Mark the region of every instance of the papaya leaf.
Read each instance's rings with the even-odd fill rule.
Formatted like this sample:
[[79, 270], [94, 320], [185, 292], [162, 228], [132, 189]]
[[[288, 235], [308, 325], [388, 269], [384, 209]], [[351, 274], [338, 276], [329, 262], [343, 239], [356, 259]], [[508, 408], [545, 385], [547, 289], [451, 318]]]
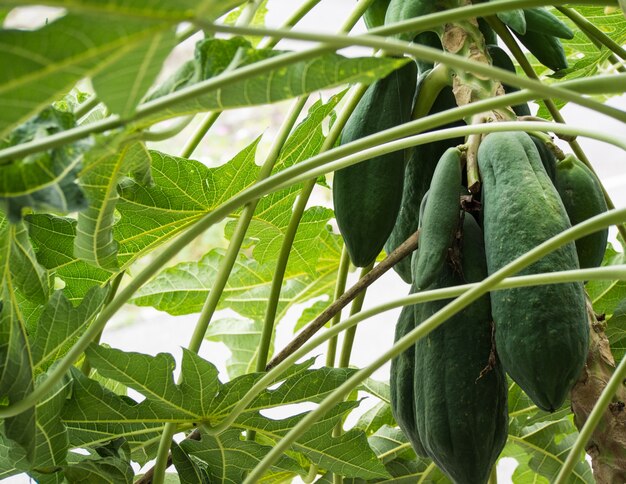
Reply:
[[613, 356], [618, 365], [626, 353], [626, 299], [623, 299], [616, 308], [611, 318], [607, 322], [605, 333], [607, 338], [608, 338]]
[[[13, 127], [37, 113], [41, 108], [69, 90], [81, 78], [97, 75], [101, 70], [116, 67], [118, 75], [123, 76], [123, 72], [128, 66], [124, 63], [113, 63], [122, 53], [138, 46], [171, 29], [174, 20], [161, 19], [152, 21], [129, 17], [111, 18], [107, 21], [98, 15], [70, 13], [35, 30], [0, 30], [0, 49], [3, 53], [3, 68], [0, 74], [0, 102], [3, 108], [0, 114], [0, 136], [4, 135]], [[109, 70], [108, 75], [115, 76], [115, 72]], [[67, 8], [64, 1], [60, 7]]]
[[[172, 356], [160, 354], [155, 357], [100, 347], [91, 346], [87, 352], [90, 363], [104, 376], [118, 381], [141, 393], [146, 398], [139, 404], [126, 397], [118, 396], [83, 376], [77, 371], [73, 372], [75, 383], [72, 397], [64, 407], [63, 419], [74, 439], [78, 434], [84, 438], [98, 430], [117, 427], [118, 431], [136, 433], [139, 425], [155, 426], [164, 422], [195, 423], [202, 421], [212, 425], [223, 420], [247, 391], [263, 374], [245, 374], [223, 385], [218, 379], [215, 367], [189, 351], [184, 350], [182, 366], [183, 383], [175, 385], [172, 373], [174, 364]], [[313, 360], [304, 364], [294, 365], [273, 389], [262, 392], [236, 420], [232, 428], [241, 432], [247, 429], [255, 430], [266, 439], [274, 441], [295, 425], [307, 413], [281, 420], [272, 420], [258, 412], [304, 402], [317, 403], [344, 382], [355, 371], [350, 369], [323, 368], [316, 370], [308, 369]], [[383, 477], [386, 473], [367, 445], [365, 434], [359, 431], [351, 431], [338, 438], [332, 437], [332, 430], [343, 414], [358, 404], [350, 402], [334, 409], [333, 413], [314, 426], [294, 446], [295, 451], [302, 452], [315, 462], [333, 469], [343, 468], [348, 474]]]
[[24, 217], [29, 228], [29, 235], [34, 246], [38, 262], [55, 276], [64, 282], [63, 294], [74, 304], [79, 303], [92, 287], [102, 285], [112, 277], [113, 273], [93, 266], [82, 260], [75, 257], [74, 252], [74, 242], [76, 235], [76, 227], [77, 223], [75, 219], [59, 217], [49, 214], [34, 214]]
[[[248, 441], [243, 438], [240, 430], [230, 429], [216, 436], [211, 436], [201, 433], [201, 440], [185, 440], [181, 442], [180, 447], [186, 453], [205, 463], [208, 471], [208, 482], [215, 482], [237, 484], [242, 482], [246, 473], [253, 469], [272, 448], [253, 441]], [[280, 471], [286, 472], [293, 477], [297, 475], [306, 476], [305, 471], [292, 459], [286, 455], [282, 455], [269, 471], [274, 472]]]
[[391, 426], [395, 425], [395, 421], [393, 417], [389, 403], [380, 401], [371, 408], [361, 415], [355, 425], [355, 427], [364, 431], [369, 436], [376, 432], [384, 426]]
[[[586, 284], [585, 288], [593, 304], [594, 311], [598, 314], [603, 314], [609, 319], [622, 300], [626, 298], [626, 281], [614, 280], [612, 281], [591, 281]], [[623, 253], [615, 251], [613, 247], [609, 244], [603, 261], [602, 266], [607, 266], [625, 264], [625, 257]]]
[[107, 482], [125, 484], [133, 484], [134, 473], [129, 458], [111, 457], [105, 457], [101, 458], [96, 455], [92, 456], [84, 457], [77, 462], [70, 465], [64, 468], [65, 475], [69, 482]]
[[[76, 183], [76, 177], [82, 162], [82, 155], [90, 146], [89, 141], [80, 141], [45, 152], [36, 153], [21, 159], [16, 159], [0, 165], [0, 207], [4, 210], [11, 221], [21, 220], [22, 209], [27, 208], [38, 210], [51, 210], [65, 213], [83, 209], [86, 205], [84, 194]], [[17, 128], [0, 143], [0, 149], [39, 139], [75, 127], [75, 121], [72, 113], [60, 111], [50, 107]]]
[[[88, 12], [98, 16], [112, 16], [111, 21], [125, 18], [151, 20], [169, 20], [175, 22], [190, 20], [195, 16], [202, 17], [216, 18], [238, 5], [244, 3], [244, 0], [161, 0], [157, 2], [153, 0], [109, 0], [105, 1], [99, 0], [46, 0], [46, 5], [65, 9], [71, 12], [80, 13]], [[16, 6], [27, 6], [33, 3], [28, 0], [10, 0], [4, 3]]]
[[50, 365], [63, 356], [80, 335], [85, 331], [100, 308], [107, 293], [107, 289], [94, 287], [86, 295], [79, 306], [75, 309], [64, 294], [59, 291], [55, 292], [41, 314], [34, 335], [31, 335], [31, 343], [33, 363], [35, 372], [46, 371]]
[[50, 478], [49, 472], [53, 472], [56, 481], [62, 482], [62, 473], [58, 471], [66, 462], [69, 445], [68, 435], [64, 424], [60, 418], [61, 410], [71, 392], [71, 381], [69, 377], [64, 377], [47, 397], [36, 406], [37, 423], [35, 460], [29, 473], [34, 478], [41, 483], [54, 482]]
[[202, 39], [196, 43], [193, 60], [189, 60], [146, 97], [146, 102], [192, 85], [200, 81], [212, 78], [222, 73], [234, 63], [240, 67], [278, 55], [281, 52], [270, 49], [254, 49], [251, 43], [243, 37], [234, 37], [230, 39], [218, 39], [214, 38]]
[[[254, 75], [247, 79], [232, 81], [221, 87], [209, 90], [188, 100], [183, 100], [139, 121], [138, 126], [144, 126], [175, 117], [206, 111], [216, 111], [272, 103], [344, 84], [359, 82], [370, 83], [404, 65], [409, 59], [379, 58], [374, 57], [348, 58], [329, 52], [307, 60], [295, 62]], [[189, 64], [176, 74], [176, 78], [168, 81], [168, 90], [187, 87], [198, 81], [209, 78], [204, 76], [195, 68], [193, 73]], [[266, 49], [255, 51], [251, 48], [247, 49], [243, 47], [238, 52], [237, 64], [252, 64], [257, 60], [290, 55]], [[215, 62], [221, 66], [225, 64], [220, 49], [216, 49], [219, 57]], [[165, 91], [159, 90], [150, 97], [163, 95]], [[233, 45], [224, 45], [223, 49], [232, 50]], [[217, 71], [210, 70], [211, 75]]]
[[[558, 78], [570, 79], [584, 77], [590, 77], [602, 70], [612, 52], [605, 47], [598, 49], [581, 30], [574, 25], [570, 20], [557, 10], [550, 11], [571, 27], [575, 34], [572, 40], [563, 39], [562, 43], [567, 55], [568, 59], [576, 59], [569, 68], [558, 73]], [[576, 11], [613, 40], [619, 45], [626, 43], [626, 20], [620, 12], [606, 13], [603, 6], [576, 6]]]
[[220, 167], [211, 169], [196, 161], [176, 157], [150, 150], [153, 184], [146, 185], [129, 178], [124, 179], [120, 184], [120, 198], [116, 206], [122, 217], [114, 228], [115, 238], [120, 244], [118, 257], [123, 268], [138, 257], [153, 249], [192, 224], [219, 205], [254, 182], [259, 171], [254, 162], [258, 142], [258, 138], [231, 160]]
[[[253, 256], [260, 262], [275, 261], [286, 232], [292, 213], [292, 208], [302, 186], [292, 186], [285, 190], [263, 197], [259, 202], [246, 236], [254, 242]], [[285, 144], [273, 169], [275, 173], [316, 155], [320, 152], [326, 137], [323, 131], [323, 123], [333, 112], [343, 94], [331, 98], [328, 102], [317, 101], [309, 110], [308, 115], [293, 131]], [[304, 212], [290, 255], [288, 272], [306, 271], [309, 275], [315, 275], [319, 256], [325, 252], [325, 247], [314, 240], [325, 227], [326, 223], [333, 215], [330, 210], [319, 207], [313, 207]], [[235, 227], [235, 221], [226, 225], [226, 235], [229, 239]]]
[[118, 268], [117, 254], [119, 245], [114, 236], [113, 227], [115, 219], [115, 208], [119, 198], [117, 187], [122, 178], [132, 175], [136, 177], [139, 184], [146, 185], [151, 183], [150, 166], [151, 158], [142, 142], [132, 142], [119, 146], [108, 138], [102, 138], [97, 146], [89, 152], [80, 175], [80, 182], [89, 200], [89, 207], [78, 215], [77, 234], [74, 243], [74, 254], [92, 265], [103, 269], [114, 270]]
[[[133, 418], [136, 413], [136, 402], [122, 395], [118, 395], [105, 387], [97, 381], [86, 377], [74, 367], [71, 371], [73, 385], [72, 394], [62, 411], [62, 418], [68, 430], [69, 440], [72, 447], [89, 448], [96, 447], [121, 436], [125, 438], [133, 451], [144, 448], [152, 441], [158, 442], [165, 425], [163, 422], [154, 422], [154, 418]], [[144, 462], [154, 457], [150, 455]]]
[[211, 482], [207, 468], [204, 464], [190, 458], [188, 454], [184, 452], [178, 444], [173, 441], [171, 446], [172, 462], [177, 472], [181, 484], [209, 484]]
[[411, 460], [417, 457], [413, 449], [401, 430], [396, 427], [385, 425], [381, 427], [372, 435], [368, 439], [370, 446], [378, 457], [384, 464], [398, 458], [405, 460]]
[[[517, 460], [519, 464], [513, 475], [514, 482], [553, 482], [558, 474], [578, 435], [576, 428], [570, 418], [566, 418], [558, 420], [545, 421], [526, 426], [517, 426], [514, 421], [509, 428], [509, 438], [501, 456], [511, 457]], [[590, 465], [582, 459], [576, 464], [568, 482], [577, 483], [593, 483], [594, 481]]]
[[166, 57], [176, 45], [175, 31], [171, 28], [157, 33], [150, 37], [119, 49], [110, 58], [106, 64], [106, 69], [102, 69], [93, 77], [92, 82], [95, 92], [106, 105], [112, 113], [118, 114], [123, 117], [127, 117], [133, 114], [137, 106], [155, 80]]
[[[339, 403], [321, 419], [310, 426], [308, 430], [294, 443], [293, 448], [302, 453], [321, 468], [333, 472], [337, 472], [346, 477], [359, 477], [367, 479], [389, 476], [382, 464], [378, 460], [369, 446], [364, 433], [353, 429], [334, 438], [332, 434], [333, 428], [340, 422], [342, 416], [358, 405], [357, 401]], [[241, 425], [243, 429], [250, 429], [263, 434], [267, 437], [278, 440], [288, 433], [301, 419], [306, 414], [300, 414], [280, 420], [272, 420], [264, 417], [246, 412], [237, 419], [237, 424]]]
[[38, 263], [33, 247], [28, 236], [28, 232], [23, 222], [12, 224], [0, 221], [0, 271], [2, 283], [10, 292], [19, 291], [24, 298], [37, 304], [44, 304], [49, 298], [50, 290], [47, 271]]
[[[174, 315], [188, 314], [200, 311], [213, 285], [214, 278], [223, 256], [223, 249], [213, 249], [199, 261], [181, 263], [164, 271], [140, 289], [131, 302], [140, 306], [151, 306]], [[263, 320], [266, 302], [269, 296], [274, 274], [274, 265], [270, 263], [262, 265], [242, 254], [238, 258], [225, 288], [219, 307], [232, 309], [245, 317], [259, 321]], [[333, 288], [334, 271], [330, 268], [315, 277], [301, 274], [287, 274], [278, 306], [277, 318], [279, 321], [292, 306], [323, 294], [328, 294]], [[316, 242], [324, 240], [321, 235]]]
[[[11, 224], [3, 218], [0, 222], [0, 394], [7, 403], [14, 403], [23, 399], [34, 390], [32, 355], [28, 342], [26, 318], [22, 312], [18, 295], [21, 288], [28, 292], [28, 299], [43, 303], [48, 296], [47, 274], [37, 263], [23, 223]], [[29, 463], [34, 459], [36, 430], [35, 409], [31, 408], [21, 413], [4, 420], [4, 435], [23, 451]]]
[[260, 320], [254, 321], [230, 318], [226, 319], [222, 319], [212, 322], [205, 335], [206, 340], [222, 343], [230, 350], [231, 355], [226, 362], [226, 366], [227, 374], [231, 379], [244, 374], [253, 372], [255, 368], [257, 352], [261, 336], [262, 324]]

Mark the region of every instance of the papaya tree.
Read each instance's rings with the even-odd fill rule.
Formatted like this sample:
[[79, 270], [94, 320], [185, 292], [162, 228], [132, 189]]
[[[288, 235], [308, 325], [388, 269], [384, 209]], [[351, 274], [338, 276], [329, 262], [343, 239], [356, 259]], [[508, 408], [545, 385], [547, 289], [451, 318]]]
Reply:
[[[346, 2], [255, 0], [87, 0], [30, 2], [0, 0], [0, 372], [0, 477], [28, 476], [38, 482], [234, 483], [277, 482], [425, 482], [495, 483], [506, 474], [515, 482], [626, 482], [626, 224], [626, 208], [615, 206], [595, 171], [605, 159], [592, 160], [579, 140], [591, 139], [626, 151], [624, 134], [592, 123], [566, 119], [564, 108], [581, 107], [618, 124], [626, 122], [623, 95], [626, 91], [626, 21], [623, 2], [614, 0], [362, 0]], [[175, 345], [160, 353], [123, 351], [105, 337], [114, 317], [132, 318], [139, 306], [167, 313], [170, 334], [181, 332], [177, 317], [195, 320], [181, 355]], [[223, 121], [237, 108], [253, 114], [280, 101], [279, 120], [271, 130], [246, 133], [243, 145]], [[383, 314], [388, 342], [359, 347], [357, 330]], [[408, 295], [387, 291], [383, 304], [368, 304], [368, 288], [384, 275]], [[348, 6], [335, 33], [302, 26], [314, 11], [336, 18]], [[209, 164], [200, 151], [218, 145], [241, 148], [225, 162]], [[231, 353], [226, 361], [202, 349], [209, 341], [224, 344]], [[25, 26], [17, 21], [24, 12], [41, 18]], [[367, 350], [365, 365], [354, 363]]]

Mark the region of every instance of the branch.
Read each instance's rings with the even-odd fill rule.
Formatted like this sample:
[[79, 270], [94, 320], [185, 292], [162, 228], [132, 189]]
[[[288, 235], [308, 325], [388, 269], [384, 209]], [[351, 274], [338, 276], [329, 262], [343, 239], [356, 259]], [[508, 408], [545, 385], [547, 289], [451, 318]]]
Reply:
[[[598, 483], [626, 482], [626, 411], [624, 407], [626, 400], [626, 387], [621, 386], [602, 416], [600, 423], [590, 439], [585, 445], [585, 449], [591, 458], [594, 477]], [[587, 305], [590, 329], [590, 348], [586, 365], [578, 382], [572, 390], [571, 403], [575, 423], [578, 429], [581, 429], [615, 370], [615, 362], [612, 355], [608, 340], [604, 332], [604, 324], [598, 320], [589, 301]]]
[[329, 321], [333, 318], [333, 316], [344, 308], [362, 291], [368, 287], [397, 263], [414, 251], [417, 247], [419, 236], [419, 230], [412, 235], [376, 266], [329, 306], [299, 334], [279, 353], [266, 365], [265, 370], [269, 371], [298, 349], [305, 343]]

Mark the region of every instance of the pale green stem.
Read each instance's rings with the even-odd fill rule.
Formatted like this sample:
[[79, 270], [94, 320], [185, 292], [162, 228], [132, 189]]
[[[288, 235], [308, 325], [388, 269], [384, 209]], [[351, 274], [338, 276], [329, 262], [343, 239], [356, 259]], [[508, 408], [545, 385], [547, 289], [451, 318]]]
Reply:
[[[528, 88], [532, 94], [529, 99], [537, 96], [559, 98], [591, 108], [622, 121], [626, 120], [626, 113], [563, 89], [567, 85], [580, 87], [586, 85], [581, 81], [560, 83], [560, 88], [544, 85], [539, 82], [522, 78], [505, 70], [480, 63], [473, 63], [463, 57], [396, 40], [384, 39], [371, 35], [352, 37], [315, 34], [300, 34], [288, 30], [252, 29], [250, 35], [280, 35], [293, 38], [304, 36], [309, 40], [330, 39], [334, 45], [325, 44], [300, 52], [289, 53], [252, 64], [198, 83], [139, 106], [131, 119], [124, 120], [115, 115], [104, 120], [68, 130], [23, 144], [0, 150], [0, 162], [21, 157], [80, 139], [93, 134], [121, 127], [127, 123], [151, 116], [178, 103], [192, 99], [230, 84], [257, 76], [267, 71], [284, 67], [348, 45], [362, 45], [401, 54], [405, 53], [428, 60], [444, 63], [456, 69], [462, 69], [499, 80], [517, 87]], [[406, 29], [408, 24], [423, 31], [440, 23], [479, 15], [492, 14], [504, 8], [531, 7], [543, 4], [538, 0], [507, 0], [469, 6], [444, 12], [397, 24]], [[592, 79], [596, 88], [594, 94], [624, 92], [623, 85], [626, 81], [626, 75], [600, 76]], [[376, 29], [376, 33], [391, 33], [392, 26]], [[579, 3], [554, 0], [553, 4]], [[180, 112], [176, 115], [195, 114], [192, 112]], [[151, 119], [152, 124], [164, 119], [160, 119]], [[242, 27], [227, 27], [233, 30]]]
[[217, 120], [221, 114], [221, 110], [212, 112], [206, 113], [197, 129], [187, 141], [180, 155], [183, 158], [189, 158], [193, 153], [204, 137]]
[[73, 114], [77, 120], [78, 119], [84, 116], [96, 106], [98, 105], [99, 101], [98, 97], [93, 93], [89, 98], [79, 105], [77, 107]]
[[[214, 286], [206, 300], [201, 314], [191, 339], [188, 349], [194, 353], [198, 352], [214, 310], [226, 284], [239, 249], [232, 250], [228, 263], [232, 263], [230, 267], [226, 267], [225, 262], [221, 264], [216, 275], [215, 285], [221, 284], [221, 290], [216, 291]], [[152, 480], [152, 484], [163, 484], [165, 480], [165, 473], [172, 439], [176, 431], [177, 425], [173, 423], [167, 423], [164, 428], [159, 444]], [[200, 126], [192, 136], [183, 149], [183, 157], [188, 158], [193, 152], [222, 112], [216, 111], [207, 113]], [[256, 12], [261, 5], [262, 0], [250, 0], [244, 5], [235, 25], [244, 26], [253, 20]], [[243, 50], [238, 49], [226, 72], [236, 68]], [[188, 115], [187, 124], [193, 120], [194, 115]], [[265, 163], [273, 166], [275, 159], [271, 162], [268, 158]], [[177, 382], [182, 383], [183, 378], [182, 371]], [[240, 235], [245, 237], [246, 226]], [[251, 219], [254, 211], [254, 207], [249, 215]]]
[[592, 436], [617, 391], [622, 385], [626, 385], [626, 357], [622, 359], [594, 406], [569, 453], [555, 481], [555, 484], [563, 484], [568, 482], [568, 477], [571, 473], [578, 462], [582, 459], [586, 444]]
[[256, 371], [260, 372], [264, 371], [268, 359], [270, 344], [274, 329], [276, 316], [280, 295], [289, 258], [301, 218], [306, 208], [309, 197], [315, 185], [315, 181], [307, 183], [300, 193], [293, 209], [290, 221], [285, 231], [284, 238], [280, 249], [276, 267], [273, 274], [271, 288], [266, 309], [257, 358], [256, 365]]
[[[322, 1], [320, 0], [308, 0], [304, 3], [294, 12], [292, 14], [285, 23], [286, 27], [295, 25], [309, 12], [318, 4]], [[258, 44], [258, 48], [273, 48], [281, 39], [278, 37], [267, 37]]]
[[[303, 214], [305, 210], [310, 196], [315, 186], [316, 180], [307, 180], [298, 197], [283, 239], [273, 277], [260, 340], [256, 364], [256, 371], [264, 371], [267, 362], [271, 340], [274, 330], [277, 309], [286, 269], [293, 244]], [[365, 89], [361, 88], [356, 88], [333, 125], [321, 148], [321, 153], [333, 147], [340, 134], [342, 129]], [[361, 17], [366, 9], [373, 0], [360, 0], [359, 2], [342, 27], [341, 31], [349, 31]]]
[[[339, 368], [348, 368], [349, 366], [351, 354], [356, 333], [357, 326], [354, 326], [345, 332], [341, 352], [338, 365]], [[351, 317], [359, 313], [362, 309], [366, 294], [367, 289], [365, 287], [355, 298], [352, 303], [350, 313], [350, 317]], [[363, 278], [366, 274], [370, 272], [374, 265], [374, 261], [372, 263], [361, 270], [360, 278]]]
[[[188, 347], [191, 352], [198, 353], [205, 335], [219, 302], [238, 256], [242, 244], [259, 200], [255, 200], [245, 206], [241, 213], [227, 250], [220, 264], [208, 296], [203, 306]], [[307, 97], [301, 97], [296, 100], [282, 125], [262, 166], [257, 179], [262, 180], [269, 176], [289, 135], [296, 121], [306, 102]], [[172, 424], [167, 424], [164, 429], [160, 448], [167, 446], [168, 452], [171, 440], [176, 430], [176, 426]]]
[[571, 20], [593, 41], [594, 39], [606, 47], [622, 60], [626, 60], [626, 50], [579, 13], [571, 8], [565, 7], [556, 7], [557, 9]]
[[[491, 290], [506, 277], [516, 273], [566, 243], [574, 240], [578, 237], [615, 223], [626, 220], [626, 208], [606, 213], [592, 218], [583, 223], [561, 233], [536, 247], [489, 276], [476, 286], [455, 299], [395, 343], [391, 349], [385, 352], [372, 363], [356, 373], [324, 399], [315, 410], [311, 411], [282, 438], [272, 448], [247, 477], [243, 484], [251, 484], [257, 482], [277, 459], [314, 423], [340, 402], [350, 392], [382, 366], [415, 343], [419, 339], [427, 335], [455, 314]], [[619, 369], [626, 369], [626, 363], [622, 362]], [[619, 372], [616, 372], [611, 380], [613, 381]], [[609, 390], [608, 385], [603, 394]]]
[[[367, 146], [372, 139], [377, 138], [383, 133], [343, 146], [344, 150], [338, 149], [328, 153], [323, 153], [283, 170], [264, 180], [254, 184], [215, 208], [180, 235], [166, 247], [141, 271], [134, 278], [99, 315], [92, 324], [58, 363], [49, 376], [38, 385], [35, 390], [23, 399], [0, 409], [0, 419], [14, 416], [33, 406], [50, 391], [79, 357], [111, 318], [133, 295], [144, 284], [181, 250], [207, 229], [240, 207], [254, 200], [302, 181], [314, 180], [323, 174], [340, 169], [370, 158], [408, 147], [477, 132], [514, 131], [549, 131], [566, 134], [586, 136], [612, 144], [626, 150], [626, 141], [600, 131], [557, 124], [530, 122], [503, 122], [438, 130], [409, 138], [384, 144], [340, 159], [338, 153], [348, 152], [356, 146]], [[496, 105], [508, 105], [512, 99], [516, 103], [525, 98], [522, 92], [517, 95], [499, 96], [487, 102], [473, 103], [458, 109], [457, 113], [474, 110], [489, 103]], [[426, 125], [426, 128], [432, 127], [426, 118], [412, 122], [413, 127]], [[401, 133], [401, 130], [386, 130], [387, 135], [392, 131]]]
[[145, 131], [141, 133], [141, 138], [145, 141], [160, 141], [169, 139], [178, 134], [183, 130], [190, 124], [193, 119], [194, 115], [189, 115], [182, 117], [169, 127], [157, 130], [151, 130]]
[[[197, 130], [187, 142], [181, 153], [180, 157], [189, 158], [193, 153], [201, 141], [220, 116], [221, 111], [215, 111], [206, 114]], [[304, 5], [296, 12], [284, 23], [282, 28], [288, 28], [293, 26], [306, 15], [307, 12], [317, 4], [321, 0], [311, 0]], [[259, 48], [272, 48], [280, 39], [270, 38], [265, 47], [259, 44]], [[242, 13], [236, 24], [241, 25], [240, 21], [244, 18]], [[254, 10], [251, 15], [254, 16]], [[254, 9], [258, 8], [258, 4]]]
[[[334, 302], [341, 297], [345, 290], [350, 263], [350, 258], [346, 246], [344, 245], [341, 252], [333, 300]], [[326, 355], [326, 366], [333, 367], [335, 363], [337, 341], [336, 337], [329, 340]], [[332, 319], [330, 325], [333, 326], [339, 323], [343, 311], [339, 310]]]
[[[344, 334], [341, 353], [338, 364], [338, 368], [348, 368], [356, 332], [357, 326], [355, 325], [348, 329]], [[364, 288], [355, 298], [352, 303], [350, 313], [350, 317], [351, 317], [359, 313], [362, 309], [366, 294], [367, 288]], [[343, 432], [343, 421], [341, 418], [333, 430], [332, 437], [339, 437]], [[370, 272], [374, 265], [375, 261], [372, 262], [372, 263], [362, 269], [360, 275], [360, 279]], [[333, 484], [344, 484], [343, 476], [335, 473], [333, 475]]]

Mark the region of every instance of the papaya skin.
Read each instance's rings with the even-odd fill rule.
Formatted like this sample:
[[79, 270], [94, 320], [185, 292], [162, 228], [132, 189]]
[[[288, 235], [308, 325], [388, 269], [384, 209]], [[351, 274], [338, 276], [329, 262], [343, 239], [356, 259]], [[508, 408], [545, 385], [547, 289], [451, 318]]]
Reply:
[[[438, 141], [417, 146], [410, 150], [407, 158], [401, 206], [393, 230], [385, 244], [385, 251], [389, 254], [418, 229], [419, 221], [419, 210], [424, 194], [428, 191], [437, 162], [447, 149], [464, 143], [463, 137]], [[445, 87], [439, 94], [435, 100], [429, 114], [434, 114], [457, 106], [451, 87]], [[410, 284], [412, 280], [411, 269], [411, 258], [407, 257], [394, 265], [394, 269], [404, 281]], [[441, 127], [441, 129], [466, 125], [462, 120]]]
[[416, 255], [412, 276], [414, 283], [419, 290], [425, 289], [433, 283], [446, 259], [448, 250], [452, 245], [459, 223], [459, 209], [460, 205], [459, 190], [462, 181], [461, 152], [458, 148], [448, 148], [441, 157], [433, 174], [428, 197], [421, 222], [419, 245], [420, 250]]
[[[492, 323], [489, 298], [486, 294], [415, 344], [415, 378], [414, 391], [417, 431], [427, 454], [452, 481], [467, 484], [487, 483], [491, 470], [506, 442], [508, 431], [507, 398], [507, 381], [503, 370], [493, 350]], [[436, 281], [430, 288], [448, 287], [469, 282], [478, 282], [486, 277], [486, 264], [481, 230], [471, 215], [465, 213], [460, 244], [460, 274], [456, 268], [459, 264], [450, 265], [448, 261], [440, 268]], [[446, 305], [450, 301], [434, 301], [414, 306], [417, 323], [426, 319]]]
[[[391, 409], [394, 418], [417, 453], [425, 458], [426, 454], [416, 429], [415, 412], [413, 390], [415, 356], [414, 345], [391, 361], [390, 378]], [[414, 305], [403, 307], [396, 325], [394, 342], [400, 339], [416, 327]], [[411, 293], [415, 292], [413, 287]]]
[[[592, 217], [608, 210], [600, 182], [590, 169], [583, 163], [572, 155], [568, 155], [556, 164], [556, 174], [555, 185], [563, 202], [572, 225], [578, 224]], [[580, 267], [585, 268], [599, 267], [602, 263], [608, 240], [608, 228], [575, 241]]]
[[[370, 264], [380, 252], [393, 229], [401, 204], [404, 179], [405, 153], [403, 150], [372, 158], [335, 172], [333, 182], [333, 197], [336, 219], [351, 259], [356, 267], [364, 267]], [[403, 124], [410, 119], [417, 80], [417, 66], [413, 61], [370, 85], [347, 122], [342, 134], [341, 143], [344, 144], [374, 133]]]
[[[552, 412], [560, 407], [578, 378], [585, 363], [589, 342], [583, 287], [581, 283], [570, 283], [521, 288], [490, 293], [494, 320], [496, 345], [504, 368], [511, 377], [528, 395], [539, 408]], [[546, 240], [570, 227], [569, 219], [559, 196], [545, 171], [534, 143], [526, 133], [492, 133], [485, 137], [478, 151], [478, 161], [483, 185], [483, 222], [488, 271], [492, 273]], [[578, 259], [574, 243], [569, 243], [539, 260], [519, 273], [520, 275], [578, 269]]]

